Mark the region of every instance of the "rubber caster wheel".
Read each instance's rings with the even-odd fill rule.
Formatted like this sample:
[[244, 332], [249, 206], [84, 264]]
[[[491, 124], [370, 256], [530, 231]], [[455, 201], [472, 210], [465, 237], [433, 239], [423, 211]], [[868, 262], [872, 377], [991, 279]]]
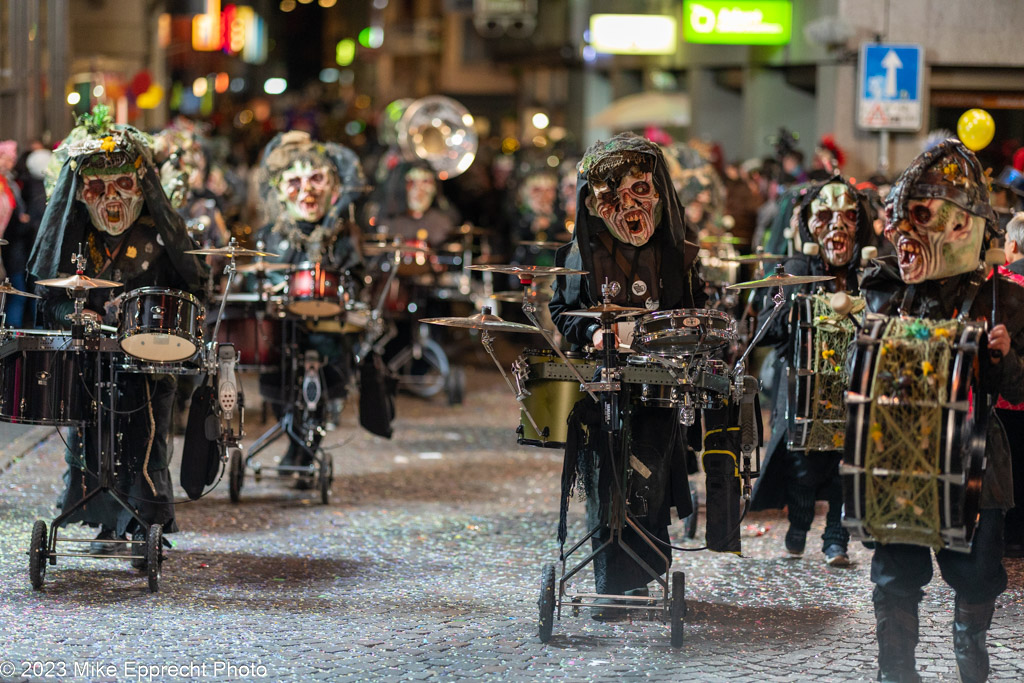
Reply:
[[327, 453], [323, 454], [318, 477], [318, 487], [322, 504], [327, 505], [330, 501], [331, 492], [333, 481], [333, 458]]
[[672, 591], [670, 604], [671, 644], [673, 648], [681, 648], [684, 640], [684, 619], [686, 611], [685, 596], [685, 574], [681, 571], [672, 572]]
[[152, 524], [149, 529], [146, 539], [146, 556], [149, 590], [153, 593], [158, 592], [161, 573], [162, 529], [161, 524]]
[[48, 552], [47, 539], [47, 524], [43, 521], [37, 520], [34, 524], [32, 529], [29, 552], [29, 573], [32, 587], [36, 590], [41, 590], [44, 582]]
[[465, 387], [466, 381], [464, 368], [460, 366], [451, 366], [446, 381], [445, 389], [449, 405], [459, 405], [463, 404], [465, 396]]
[[582, 602], [580, 598], [574, 597], [571, 601], [572, 611], [572, 615], [574, 618], [579, 617]]
[[148, 532], [143, 529], [138, 529], [133, 532], [132, 537], [133, 542], [130, 547], [132, 557], [131, 564], [133, 568], [144, 571], [147, 567], [148, 557]]
[[555, 567], [552, 563], [544, 567], [542, 575], [542, 581], [540, 597], [538, 601], [539, 613], [539, 638], [542, 643], [548, 642], [552, 636], [555, 602]]
[[229, 461], [228, 481], [229, 485], [229, 495], [231, 503], [238, 503], [240, 499], [240, 493], [244, 479], [244, 467], [242, 460], [241, 451], [238, 449], [232, 449], [230, 454]]

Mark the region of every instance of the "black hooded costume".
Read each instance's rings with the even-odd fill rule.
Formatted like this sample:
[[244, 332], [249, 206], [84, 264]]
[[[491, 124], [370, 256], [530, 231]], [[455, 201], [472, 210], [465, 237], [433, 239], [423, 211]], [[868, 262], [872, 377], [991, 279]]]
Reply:
[[[265, 250], [279, 256], [268, 258], [268, 262], [292, 264], [319, 263], [344, 275], [351, 295], [357, 294], [363, 273], [363, 261], [358, 247], [360, 233], [349, 217], [351, 204], [364, 192], [365, 180], [358, 158], [353, 151], [338, 144], [313, 141], [306, 133], [292, 132], [280, 133], [266, 146], [259, 173], [262, 199], [272, 221], [257, 234]], [[340, 186], [338, 197], [318, 223], [298, 221], [289, 216], [279, 196], [276, 179], [299, 158], [328, 165], [337, 176]], [[314, 331], [315, 324], [295, 321], [300, 358], [306, 350], [315, 350], [323, 363], [321, 371], [328, 399], [344, 398], [353, 372], [351, 342], [340, 333]], [[266, 373], [260, 376], [260, 393], [271, 402], [279, 417], [291, 407], [285, 404], [292, 390], [286, 368], [279, 372]], [[281, 464], [302, 466], [309, 463], [309, 453], [291, 442]], [[272, 271], [267, 277], [275, 284], [283, 282], [287, 275]], [[310, 448], [315, 451], [322, 437], [318, 429]], [[325, 405], [319, 407], [321, 419], [325, 419]]]
[[[586, 275], [558, 276], [549, 309], [557, 327], [575, 351], [591, 344], [594, 319], [562, 315], [566, 311], [588, 308], [602, 301], [600, 284], [607, 280], [620, 283], [619, 292], [611, 299], [616, 304], [660, 310], [702, 307], [707, 299], [695, 263], [697, 248], [686, 240], [689, 230], [660, 149], [642, 137], [626, 133], [591, 146], [581, 163], [577, 189], [577, 212], [573, 241], [557, 251], [556, 265], [589, 271]], [[681, 426], [675, 409], [636, 406], [633, 410], [631, 424], [623, 425], [623, 438], [629, 439], [629, 453], [645, 464], [647, 478], [632, 470], [625, 493], [630, 514], [640, 525], [666, 544], [672, 506], [681, 519], [692, 512], [692, 503], [687, 479], [686, 428]], [[636, 248], [614, 239], [601, 218], [589, 213], [586, 203], [592, 179], [597, 179], [606, 160], [620, 154], [645, 157], [661, 202], [660, 220], [648, 242]], [[600, 405], [587, 397], [578, 403], [569, 419], [570, 431], [563, 467], [559, 543], [563, 544], [566, 537], [565, 514], [578, 477], [586, 500], [588, 529], [602, 527], [592, 538], [594, 549], [609, 540], [609, 502], [612, 483], [609, 451], [601, 425]], [[593, 559], [597, 593], [618, 594], [645, 587], [653, 578], [617, 545], [612, 545]], [[656, 571], [667, 572], [668, 567], [632, 528], [623, 528], [623, 540]], [[648, 291], [638, 296], [630, 283], [642, 278]], [[621, 264], [633, 265], [626, 273]], [[584, 437], [584, 425], [590, 437]]]
[[[183, 222], [162, 191], [149, 148], [142, 134], [130, 127], [109, 127], [109, 122], [98, 129], [78, 130], [56, 154], [64, 159], [27, 265], [30, 282], [75, 274], [72, 256], [81, 246], [86, 256], [84, 275], [122, 282], [122, 287], [89, 289], [85, 308], [103, 314], [106, 324], [116, 324], [116, 308], [104, 306], [109, 300], [142, 287], [160, 287], [181, 290], [201, 297], [208, 270], [199, 258], [184, 251], [195, 248]], [[175, 386], [174, 376], [157, 374], [121, 374], [117, 382], [116, 406], [149, 407], [118, 415], [116, 428], [123, 448], [117, 458], [122, 465], [115, 474], [117, 487], [137, 509], [145, 521], [162, 524], [164, 533], [175, 531], [173, 489], [168, 468], [171, 455], [168, 441]], [[120, 236], [112, 236], [95, 228], [83, 203], [75, 198], [82, 182], [80, 172], [92, 159], [109, 153], [100, 148], [100, 137], [116, 143], [115, 153], [124, 154], [135, 166], [145, 205], [139, 218]], [[69, 430], [66, 483], [61, 506], [68, 508], [97, 486], [96, 426]], [[135, 531], [132, 516], [111, 498], [103, 495], [75, 513], [66, 523], [78, 521], [120, 534]], [[73, 303], [66, 289], [38, 286], [36, 292], [43, 296], [38, 309], [42, 324], [51, 329], [70, 328], [66, 315], [73, 311]]]
[[[980, 401], [978, 410], [991, 409], [998, 394], [1013, 404], [1024, 400], [1024, 289], [1002, 274], [994, 285], [987, 266], [980, 263], [974, 270], [944, 278], [909, 284], [902, 281], [897, 256], [875, 260], [863, 273], [860, 285], [871, 312], [938, 320], [960, 318], [1006, 325], [1011, 349], [995, 363], [983, 344], [978, 353], [980, 380], [973, 401]], [[991, 623], [995, 599], [1007, 587], [1007, 575], [1003, 565], [1003, 511], [1013, 506], [1011, 457], [1002, 426], [993, 411], [988, 417], [985, 451], [987, 463], [980, 499], [980, 513], [969, 554], [946, 549], [934, 553], [943, 578], [956, 592], [952, 640], [962, 681], [983, 681], [988, 675], [988, 660], [984, 636]], [[877, 544], [872, 560], [871, 574], [879, 647], [879, 664], [884, 680], [910, 680], [918, 634], [917, 606], [932, 575], [931, 551], [928, 547], [896, 543]], [[887, 228], [901, 225], [908, 214], [908, 200], [938, 198], [952, 202], [970, 214], [985, 218], [987, 238], [996, 229], [995, 217], [988, 203], [987, 177], [975, 156], [956, 139], [948, 139], [918, 157], [897, 181], [886, 202]], [[953, 183], [942, 180], [946, 173], [957, 175]]]
[[412, 169], [421, 169], [436, 177], [436, 172], [427, 161], [402, 161], [389, 171], [385, 180], [372, 203], [378, 207], [375, 227], [393, 237], [399, 237], [407, 241], [420, 240], [425, 241], [432, 247], [437, 248], [449, 239], [460, 221], [459, 215], [448, 203], [443, 194], [440, 181], [436, 181], [436, 192], [431, 204], [423, 214], [417, 218], [410, 213], [406, 184], [406, 176]]
[[[786, 274], [798, 275], [835, 276], [836, 280], [786, 288], [784, 305], [759, 343], [775, 347], [775, 377], [780, 379], [775, 383], [771, 435], [760, 474], [753, 488], [751, 510], [780, 509], [787, 505], [791, 527], [806, 533], [813, 521], [815, 500], [828, 500], [829, 508], [822, 550], [836, 543], [846, 550], [849, 534], [841, 525], [842, 488], [838, 473], [841, 450], [818, 452], [790, 451], [787, 446], [793, 416], [788, 414], [790, 384], [785, 381], [786, 371], [793, 363], [799, 332], [793, 308], [796, 293], [815, 293], [819, 288], [827, 292], [845, 291], [855, 295], [859, 289], [859, 268], [861, 249], [873, 241], [872, 221], [874, 217], [867, 199], [845, 179], [838, 177], [806, 186], [797, 205], [799, 237], [803, 244], [816, 243], [808, 224], [812, 203], [825, 186], [837, 183], [844, 184], [857, 203], [856, 229], [851, 259], [846, 266], [838, 267], [828, 264], [822, 256], [801, 254], [787, 259], [783, 264]], [[772, 313], [774, 288], [766, 296], [759, 318], [759, 327]]]

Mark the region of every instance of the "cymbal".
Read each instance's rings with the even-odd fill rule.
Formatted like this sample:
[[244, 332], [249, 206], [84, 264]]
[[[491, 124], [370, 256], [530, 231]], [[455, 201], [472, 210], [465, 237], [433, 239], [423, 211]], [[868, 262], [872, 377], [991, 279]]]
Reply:
[[567, 243], [552, 241], [520, 241], [516, 243], [521, 246], [535, 247], [541, 249], [549, 249], [556, 250], [563, 246]]
[[479, 313], [468, 317], [449, 317], [421, 319], [420, 322], [461, 328], [508, 332], [529, 332], [540, 333], [539, 329], [533, 326], [504, 320], [497, 316], [487, 313]]
[[790, 257], [786, 255], [776, 254], [752, 254], [750, 255], [744, 255], [728, 257], [719, 257], [719, 260], [726, 262], [746, 263], [767, 261], [774, 260], [784, 260]]
[[293, 265], [286, 263], [278, 263], [276, 262], [270, 263], [263, 261], [256, 261], [249, 263], [240, 265], [236, 267], [236, 272], [243, 273], [272, 272], [287, 270], [291, 269]]
[[366, 255], [372, 256], [376, 255], [393, 254], [397, 252], [406, 253], [411, 253], [434, 254], [433, 250], [430, 247], [396, 241], [391, 242], [380, 242], [364, 243], [362, 246], [362, 252]]
[[123, 286], [121, 282], [99, 279], [76, 274], [76, 275], [63, 278], [57, 278], [37, 281], [36, 284], [51, 287], [70, 289], [87, 289], [116, 287]]
[[517, 303], [522, 302], [525, 291], [529, 300], [546, 301], [551, 297], [546, 296], [542, 296], [530, 288], [529, 290], [511, 290], [495, 292], [491, 294], [489, 298], [499, 301], [511, 303]]
[[9, 244], [9, 242], [5, 239], [0, 238], [0, 246], [5, 246]]
[[249, 249], [239, 246], [235, 242], [223, 247], [211, 247], [185, 251], [184, 253], [190, 254], [201, 255], [226, 256], [230, 258], [241, 257], [276, 257], [281, 255], [274, 253], [266, 252]]
[[488, 235], [492, 233], [492, 229], [472, 225], [467, 223], [460, 226], [456, 232], [465, 235]]
[[600, 318], [604, 315], [609, 314], [616, 318], [634, 316], [650, 312], [646, 308], [620, 306], [615, 304], [606, 304], [602, 303], [583, 310], [569, 311], [560, 314], [575, 317]]
[[772, 275], [759, 280], [744, 282], [730, 285], [725, 288], [730, 289], [754, 289], [758, 288], [780, 286], [780, 287], [812, 283], [834, 280], [835, 276], [793, 275], [777, 272]]
[[0, 294], [9, 294], [31, 298], [41, 298], [41, 296], [21, 291], [13, 287], [7, 279], [0, 286]]
[[581, 274], [586, 274], [588, 271], [567, 268], [554, 266], [530, 265], [471, 265], [468, 269], [487, 272], [496, 272], [514, 275], [523, 276], [560, 275]]
[[707, 235], [705, 236], [699, 237], [699, 242], [704, 243], [720, 243], [737, 245], [735, 244], [741, 244], [743, 240], [741, 238], [731, 235]]

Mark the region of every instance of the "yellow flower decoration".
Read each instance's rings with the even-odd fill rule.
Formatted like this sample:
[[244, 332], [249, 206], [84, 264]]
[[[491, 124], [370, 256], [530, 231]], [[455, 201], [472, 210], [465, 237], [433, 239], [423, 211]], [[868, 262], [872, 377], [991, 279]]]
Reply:
[[135, 166], [136, 170], [140, 168], [142, 164], [142, 157], [141, 155], [137, 157], [134, 163], [134, 168]]
[[824, 349], [821, 353], [823, 359], [827, 360], [831, 358], [835, 355], [835, 350], [831, 349]]
[[877, 448], [881, 448], [882, 444], [882, 430], [879, 424], [876, 423], [871, 426], [870, 434], [872, 438], [875, 443]]
[[921, 368], [923, 373], [926, 377], [934, 371], [934, 367], [931, 363], [927, 361], [923, 361], [921, 364]]
[[882, 345], [879, 351], [879, 355], [882, 356], [886, 355], [887, 352], [888, 354], [889, 349], [889, 345], [885, 344], [887, 345]]
[[951, 331], [947, 328], [937, 328], [932, 331], [932, 336], [936, 338], [947, 338], [951, 336]]
[[842, 448], [844, 444], [844, 435], [841, 433], [836, 433], [832, 435], [832, 440], [834, 447], [838, 448]]
[[102, 141], [100, 146], [101, 150], [108, 153], [113, 152], [116, 148], [116, 144], [112, 136], [106, 136]]

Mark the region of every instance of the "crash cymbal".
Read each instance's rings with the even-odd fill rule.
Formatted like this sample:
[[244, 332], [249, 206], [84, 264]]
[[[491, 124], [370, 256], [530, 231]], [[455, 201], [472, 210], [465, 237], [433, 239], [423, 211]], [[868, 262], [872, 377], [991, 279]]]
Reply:
[[279, 254], [254, 250], [242, 247], [233, 243], [223, 247], [211, 247], [185, 251], [184, 253], [199, 255], [226, 256], [230, 258], [243, 257], [276, 257], [280, 256]]
[[498, 301], [512, 303], [518, 303], [522, 302], [525, 291], [528, 299], [538, 301], [548, 301], [551, 297], [539, 295], [535, 290], [510, 290], [495, 292], [490, 295], [490, 298]]
[[41, 298], [40, 296], [33, 294], [21, 291], [15, 288], [10, 283], [6, 278], [5, 280], [0, 286], [0, 294], [9, 294], [31, 298]]
[[263, 261], [256, 261], [249, 263], [240, 265], [236, 267], [236, 272], [245, 273], [274, 272], [288, 270], [292, 268], [292, 264], [284, 263], [270, 263]]
[[448, 317], [423, 319], [419, 322], [469, 329], [476, 329], [492, 331], [513, 332], [529, 332], [540, 333], [539, 329], [533, 326], [504, 320], [499, 317], [486, 312], [467, 317]]
[[588, 271], [567, 268], [554, 266], [530, 265], [472, 265], [468, 269], [487, 272], [496, 272], [520, 276], [532, 277], [546, 275], [557, 275], [586, 274]]
[[792, 275], [785, 272], [782, 266], [777, 266], [772, 275], [759, 280], [745, 282], [729, 285], [726, 289], [753, 289], [765, 287], [781, 287], [834, 280], [835, 276]]
[[37, 281], [36, 284], [50, 287], [70, 289], [85, 289], [117, 287], [122, 286], [121, 282], [99, 279], [75, 274], [77, 275], [61, 278], [57, 278]]
[[397, 240], [389, 242], [380, 242], [364, 243], [362, 246], [362, 251], [364, 255], [373, 256], [387, 254], [393, 254], [397, 252], [406, 253], [411, 253], [434, 254], [433, 250], [427, 246], [405, 243]]
[[753, 254], [749, 255], [719, 257], [719, 260], [725, 262], [748, 263], [753, 263], [765, 261], [782, 260], [789, 258], [787, 255], [775, 254]]
[[547, 249], [556, 250], [563, 246], [566, 243], [553, 241], [520, 241], [516, 243], [521, 246], [535, 247], [541, 249]]
[[646, 308], [620, 306], [615, 304], [606, 304], [602, 303], [591, 307], [587, 309], [563, 312], [562, 315], [577, 317], [600, 318], [604, 315], [610, 315], [615, 318], [630, 317], [650, 312]]

